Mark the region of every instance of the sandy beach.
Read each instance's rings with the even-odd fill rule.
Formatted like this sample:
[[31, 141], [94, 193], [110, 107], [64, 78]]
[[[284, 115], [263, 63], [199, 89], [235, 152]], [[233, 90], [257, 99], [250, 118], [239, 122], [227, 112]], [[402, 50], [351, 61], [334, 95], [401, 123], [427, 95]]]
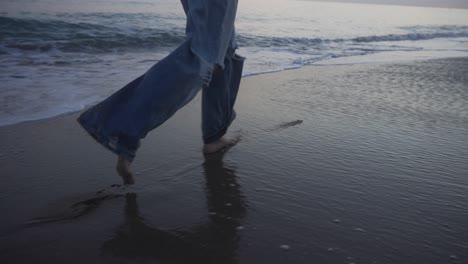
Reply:
[[79, 113], [43, 120], [0, 127], [0, 162], [3, 178], [0, 190], [0, 263], [8, 263], [364, 263], [413, 264], [468, 263], [468, 58], [344, 65], [314, 65], [292, 70], [243, 78], [236, 108], [238, 117], [228, 133], [241, 136], [241, 142], [226, 153], [205, 158], [201, 153], [200, 96], [145, 138], [133, 164], [137, 185], [124, 188], [115, 172], [115, 156], [93, 141], [75, 121]]

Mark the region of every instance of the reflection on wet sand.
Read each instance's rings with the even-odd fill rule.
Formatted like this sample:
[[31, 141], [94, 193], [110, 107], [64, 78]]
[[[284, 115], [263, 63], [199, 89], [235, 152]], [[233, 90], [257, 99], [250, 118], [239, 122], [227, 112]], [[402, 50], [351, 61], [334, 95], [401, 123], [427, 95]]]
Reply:
[[138, 260], [151, 259], [166, 263], [237, 263], [237, 253], [240, 237], [238, 233], [247, 211], [247, 204], [236, 180], [235, 168], [223, 161], [223, 154], [216, 155], [207, 157], [203, 165], [206, 181], [206, 190], [208, 210], [208, 221], [199, 225], [193, 226], [185, 230], [164, 230], [149, 226], [145, 222], [140, 213], [137, 202], [137, 194], [133, 193], [127, 194], [124, 214], [125, 222], [117, 228], [115, 237], [102, 245], [102, 252], [107, 255]]

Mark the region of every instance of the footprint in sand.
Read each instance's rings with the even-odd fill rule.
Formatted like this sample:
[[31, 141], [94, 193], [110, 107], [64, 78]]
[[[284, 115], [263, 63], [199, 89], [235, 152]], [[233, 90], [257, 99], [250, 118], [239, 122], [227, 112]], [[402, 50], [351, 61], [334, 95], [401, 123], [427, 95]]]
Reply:
[[108, 188], [103, 189], [93, 193], [77, 194], [67, 197], [63, 197], [56, 201], [51, 203], [44, 209], [42, 215], [44, 216], [35, 217], [26, 222], [26, 226], [30, 226], [50, 223], [74, 219], [89, 214], [106, 201], [111, 200], [125, 196], [125, 188], [120, 185], [113, 185]]

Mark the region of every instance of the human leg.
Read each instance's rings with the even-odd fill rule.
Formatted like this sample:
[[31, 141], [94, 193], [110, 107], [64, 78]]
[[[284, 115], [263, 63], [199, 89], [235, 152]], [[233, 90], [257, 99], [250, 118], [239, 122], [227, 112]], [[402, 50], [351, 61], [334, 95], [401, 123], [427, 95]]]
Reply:
[[144, 138], [148, 132], [160, 125], [191, 100], [202, 87], [208, 86], [212, 77], [213, 67], [217, 65], [223, 68], [225, 63], [219, 60], [219, 54], [225, 53], [233, 27], [237, 4], [237, 0], [202, 0], [198, 1], [190, 1], [190, 6], [187, 6], [187, 25], [189, 34], [187, 39], [181, 46], [155, 65], [147, 72], [124, 87], [102, 102], [84, 112], [77, 120], [97, 142], [118, 155], [117, 170], [124, 179], [131, 177], [129, 166], [133, 159], [140, 144], [140, 139]]
[[[242, 75], [242, 71], [244, 59], [235, 53], [236, 45], [234, 39], [231, 45], [228, 49], [224, 61], [224, 69], [214, 72], [209, 86], [203, 88], [202, 95], [202, 122], [203, 140], [205, 144], [203, 149], [204, 153], [211, 153], [216, 152], [226, 147], [237, 143], [238, 139], [234, 138], [227, 138], [223, 137], [227, 131], [228, 128], [236, 116], [234, 107]], [[235, 33], [231, 36], [235, 38]]]

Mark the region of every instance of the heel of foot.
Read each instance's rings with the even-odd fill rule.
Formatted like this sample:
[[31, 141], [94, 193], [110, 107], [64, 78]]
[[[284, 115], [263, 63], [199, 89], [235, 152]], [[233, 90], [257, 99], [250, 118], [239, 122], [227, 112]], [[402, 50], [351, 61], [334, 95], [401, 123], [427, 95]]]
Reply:
[[130, 166], [131, 162], [119, 156], [117, 163], [116, 169], [118, 174], [121, 176], [125, 185], [131, 185], [135, 183], [135, 181], [132, 173], [130, 170]]
[[240, 140], [239, 138], [225, 138], [223, 137], [216, 141], [208, 144], [205, 144], [203, 148], [203, 153], [206, 154], [212, 154], [224, 151], [237, 144]]

